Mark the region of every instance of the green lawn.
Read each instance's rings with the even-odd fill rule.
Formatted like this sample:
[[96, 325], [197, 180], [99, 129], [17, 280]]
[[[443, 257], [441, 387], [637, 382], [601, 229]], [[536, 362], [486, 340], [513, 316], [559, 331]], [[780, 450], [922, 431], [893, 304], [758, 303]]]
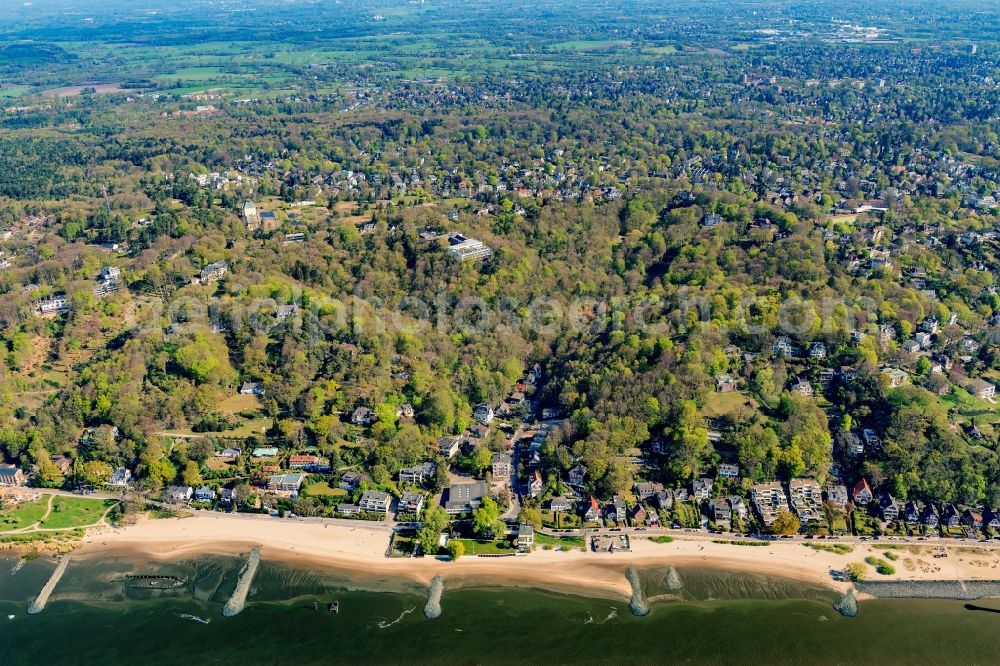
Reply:
[[956, 408], [960, 417], [960, 421], [964, 422], [976, 417], [977, 423], [997, 423], [1000, 419], [1000, 412], [997, 405], [988, 402], [972, 395], [963, 388], [956, 386], [951, 394], [942, 397], [941, 401], [948, 407]]
[[489, 540], [457, 539], [465, 546], [465, 555], [481, 555], [510, 554], [516, 552], [508, 540]]
[[340, 488], [331, 487], [328, 482], [322, 481], [312, 484], [306, 485], [303, 491], [303, 495], [314, 496], [335, 496], [339, 497], [348, 495], [346, 491]]
[[52, 511], [40, 527], [51, 529], [63, 529], [88, 526], [95, 524], [109, 507], [116, 503], [112, 500], [104, 500], [73, 497], [59, 497], [54, 498]]
[[744, 407], [748, 402], [756, 408], [756, 401], [741, 392], [734, 391], [727, 393], [712, 392], [706, 396], [703, 414], [707, 417], [719, 417], [728, 415]]
[[11, 531], [27, 527], [39, 521], [46, 512], [47, 506], [48, 496], [44, 496], [39, 499], [34, 501], [20, 504], [13, 511], [4, 511], [0, 512], [0, 532]]
[[585, 543], [583, 537], [554, 537], [539, 533], [535, 533], [534, 541], [536, 546], [549, 546], [555, 548], [561, 547], [567, 550], [584, 547]]
[[0, 98], [5, 99], [12, 99], [18, 97], [31, 90], [31, 87], [21, 86], [0, 88]]

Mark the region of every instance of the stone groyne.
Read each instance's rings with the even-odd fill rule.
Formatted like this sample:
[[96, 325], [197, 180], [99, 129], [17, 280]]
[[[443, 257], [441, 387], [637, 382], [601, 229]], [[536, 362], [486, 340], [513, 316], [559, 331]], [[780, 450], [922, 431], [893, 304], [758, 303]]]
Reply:
[[29, 605], [27, 609], [27, 614], [38, 614], [43, 610], [51, 594], [66, 570], [70, 561], [70, 556], [64, 556], [60, 561], [47, 582], [38, 595]]
[[858, 606], [856, 597], [853, 589], [851, 589], [834, 605], [834, 609], [838, 611], [842, 615], [846, 617], [855, 617], [858, 613]]
[[640, 577], [638, 571], [633, 567], [629, 567], [626, 571], [626, 577], [632, 589], [632, 593], [629, 605], [629, 609], [632, 614], [638, 616], [644, 616], [649, 614], [650, 610], [642, 589]]
[[985, 598], [1000, 597], [1000, 580], [920, 580], [918, 581], [864, 581], [856, 583], [856, 587], [859, 592], [881, 599], [902, 599], [906, 598], [933, 599], [972, 600]]
[[440, 617], [442, 610], [441, 601], [443, 590], [443, 580], [440, 575], [436, 575], [432, 580], [428, 592], [428, 597], [424, 609], [424, 614], [427, 619], [434, 619]]
[[242, 570], [234, 592], [223, 608], [222, 614], [226, 617], [234, 616], [241, 612], [245, 607], [246, 602], [254, 576], [260, 563], [260, 547], [255, 547], [251, 552]]
[[682, 589], [683, 585], [680, 577], [675, 567], [671, 565], [665, 578], [665, 582], [668, 589], [672, 591], [677, 591]]

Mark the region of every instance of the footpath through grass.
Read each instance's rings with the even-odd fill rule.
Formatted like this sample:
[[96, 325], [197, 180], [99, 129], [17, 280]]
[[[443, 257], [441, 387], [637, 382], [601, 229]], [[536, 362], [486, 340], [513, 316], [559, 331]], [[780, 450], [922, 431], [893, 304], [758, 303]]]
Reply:
[[41, 520], [47, 510], [49, 495], [43, 495], [40, 499], [18, 504], [16, 508], [10, 510], [0, 511], [0, 532], [14, 531], [28, 527]]
[[83, 498], [58, 496], [54, 498], [52, 511], [42, 523], [40, 527], [44, 529], [64, 529], [90, 526], [98, 522], [107, 509], [116, 503], [112, 500], [88, 499]]

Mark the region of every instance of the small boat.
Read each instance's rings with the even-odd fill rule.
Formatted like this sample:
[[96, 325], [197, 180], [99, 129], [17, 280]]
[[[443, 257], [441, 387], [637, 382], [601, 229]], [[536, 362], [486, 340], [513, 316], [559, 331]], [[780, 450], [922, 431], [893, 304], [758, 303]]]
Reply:
[[335, 601], [331, 603], [330, 603], [328, 607], [328, 611], [331, 613], [339, 613], [339, 601]]

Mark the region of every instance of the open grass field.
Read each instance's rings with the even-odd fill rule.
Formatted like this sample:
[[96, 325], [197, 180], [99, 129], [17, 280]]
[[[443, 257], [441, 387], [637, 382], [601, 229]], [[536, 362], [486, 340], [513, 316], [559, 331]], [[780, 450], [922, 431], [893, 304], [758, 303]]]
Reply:
[[14, 531], [28, 527], [40, 521], [47, 511], [48, 505], [48, 496], [42, 496], [40, 499], [18, 504], [14, 510], [0, 511], [0, 532]]
[[318, 482], [306, 485], [302, 494], [316, 497], [320, 496], [343, 497], [347, 497], [347, 492], [340, 488], [331, 487], [328, 482], [324, 481]]
[[53, 499], [52, 510], [42, 522], [41, 527], [45, 529], [65, 529], [90, 526], [98, 522], [107, 509], [116, 503], [112, 500], [106, 500], [58, 496]]
[[0, 88], [0, 99], [11, 99], [16, 98], [30, 91], [31, 88], [24, 86], [14, 86], [10, 87]]
[[585, 540], [581, 537], [554, 537], [539, 533], [535, 533], [535, 543], [536, 547], [561, 548], [565, 550], [576, 549], [583, 549], [585, 545]]
[[[712, 393], [707, 396], [703, 412], [706, 417], [712, 418], [724, 416], [731, 414], [736, 411], [744, 408], [756, 408], [756, 401], [740, 392], [735, 391], [727, 393]], [[750, 403], [749, 407], [746, 404]]]
[[631, 46], [631, 42], [627, 40], [619, 40], [610, 39], [606, 40], [577, 40], [560, 42], [550, 45], [550, 48], [557, 51], [573, 51], [578, 52], [597, 51], [601, 51], [619, 48], [626, 48]]
[[262, 406], [259, 398], [254, 395], [237, 394], [229, 397], [218, 404], [216, 409], [219, 413], [230, 416], [240, 413], [249, 412], [254, 412], [260, 410]]
[[951, 394], [941, 397], [941, 401], [948, 407], [956, 409], [959, 421], [965, 423], [975, 419], [977, 424], [995, 424], [1000, 423], [1000, 406], [981, 399], [971, 394], [963, 388], [956, 386]]

